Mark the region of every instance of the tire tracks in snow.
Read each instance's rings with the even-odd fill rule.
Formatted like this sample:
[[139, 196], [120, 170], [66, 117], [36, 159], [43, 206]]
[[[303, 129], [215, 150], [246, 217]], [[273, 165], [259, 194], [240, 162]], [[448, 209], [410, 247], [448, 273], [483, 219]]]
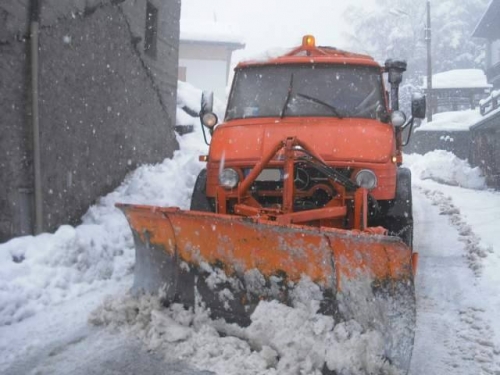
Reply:
[[480, 237], [475, 234], [467, 223], [463, 220], [458, 207], [454, 205], [451, 197], [447, 197], [444, 193], [436, 190], [432, 190], [420, 187], [417, 187], [433, 204], [439, 208], [440, 214], [449, 216], [449, 223], [459, 232], [459, 240], [464, 243], [466, 252], [465, 256], [469, 266], [474, 273], [476, 277], [480, 277], [482, 268], [481, 259], [486, 258], [488, 253], [492, 253], [494, 251], [489, 247], [482, 246]]

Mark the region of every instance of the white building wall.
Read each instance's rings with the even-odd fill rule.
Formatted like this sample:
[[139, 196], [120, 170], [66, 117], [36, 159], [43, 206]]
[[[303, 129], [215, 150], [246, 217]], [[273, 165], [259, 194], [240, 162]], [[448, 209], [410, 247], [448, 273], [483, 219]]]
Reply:
[[185, 59], [181, 58], [179, 61], [179, 67], [186, 67], [186, 82], [191, 84], [200, 89], [214, 92], [215, 96], [224, 101], [226, 97], [227, 67], [227, 62], [222, 60], [207, 60]]

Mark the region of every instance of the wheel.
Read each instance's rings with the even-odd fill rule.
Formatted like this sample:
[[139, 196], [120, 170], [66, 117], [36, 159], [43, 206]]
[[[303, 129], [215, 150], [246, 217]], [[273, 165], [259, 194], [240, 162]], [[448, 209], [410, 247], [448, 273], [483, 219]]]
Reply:
[[190, 208], [191, 210], [209, 212], [215, 212], [215, 210], [212, 202], [206, 195], [206, 187], [207, 173], [206, 169], [203, 169], [198, 176], [193, 190]]
[[396, 193], [395, 199], [387, 202], [385, 213], [383, 220], [383, 226], [389, 230], [389, 234], [399, 236], [404, 243], [409, 247], [412, 248], [413, 244], [413, 224], [412, 201], [411, 178], [411, 171], [406, 168], [399, 168], [397, 172]]

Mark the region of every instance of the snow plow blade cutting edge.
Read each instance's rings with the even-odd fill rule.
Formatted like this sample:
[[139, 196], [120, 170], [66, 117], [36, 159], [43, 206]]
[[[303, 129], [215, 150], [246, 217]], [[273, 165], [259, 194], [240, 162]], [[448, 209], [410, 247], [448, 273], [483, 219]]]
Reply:
[[332, 316], [336, 322], [354, 319], [365, 329], [375, 329], [383, 334], [385, 345], [385, 357], [405, 374], [409, 367], [413, 345], [416, 312], [410, 249], [397, 238], [360, 232], [328, 228], [317, 228], [294, 225], [282, 225], [257, 219], [169, 208], [119, 204], [119, 208], [124, 212], [132, 228], [136, 250], [134, 290], [156, 293], [162, 288], [167, 303], [177, 302], [193, 308], [197, 292], [214, 318], [223, 318], [243, 326], [250, 324], [250, 316], [260, 300], [277, 300], [288, 305], [293, 305], [293, 287], [303, 278], [308, 278], [319, 287], [323, 296], [319, 313]]

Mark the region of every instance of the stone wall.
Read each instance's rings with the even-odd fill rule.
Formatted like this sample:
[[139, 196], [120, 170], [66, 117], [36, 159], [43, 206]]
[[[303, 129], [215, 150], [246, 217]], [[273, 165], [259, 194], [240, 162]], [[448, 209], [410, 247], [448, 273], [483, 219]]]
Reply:
[[442, 150], [450, 151], [460, 158], [466, 160], [469, 158], [470, 150], [470, 135], [469, 131], [430, 131], [416, 130], [411, 136], [409, 144], [404, 147], [404, 153], [414, 153], [423, 154], [437, 149]]
[[[63, 223], [76, 223], [87, 208], [99, 197], [114, 189], [123, 179], [126, 174], [141, 164], [160, 162], [178, 147], [174, 136], [180, 3], [176, 0], [157, 1], [159, 11], [158, 40], [168, 38], [169, 44], [158, 41], [157, 60], [144, 55], [141, 45], [144, 35], [146, 1], [129, 0], [125, 1], [75, 1], [46, 1], [42, 2], [39, 57], [39, 93], [43, 206], [45, 230], [53, 230]], [[30, 110], [29, 37], [26, 30], [28, 9], [21, 6], [25, 1], [0, 3], [0, 16], [8, 20], [0, 28], [0, 146], [2, 154], [0, 165], [0, 241], [30, 232], [33, 224], [32, 213], [33, 202], [32, 135]], [[133, 26], [143, 24], [142, 34], [138, 27]]]
[[[0, 242], [9, 238], [11, 234], [28, 234], [32, 232], [31, 213], [30, 209], [32, 196], [33, 174], [31, 167], [31, 152], [32, 136], [27, 125], [29, 118], [29, 110], [30, 106], [29, 95], [26, 89], [27, 84], [26, 43], [15, 38], [6, 38], [6, 34], [0, 32], [4, 39], [0, 44]], [[0, 28], [6, 25], [0, 18]]]

